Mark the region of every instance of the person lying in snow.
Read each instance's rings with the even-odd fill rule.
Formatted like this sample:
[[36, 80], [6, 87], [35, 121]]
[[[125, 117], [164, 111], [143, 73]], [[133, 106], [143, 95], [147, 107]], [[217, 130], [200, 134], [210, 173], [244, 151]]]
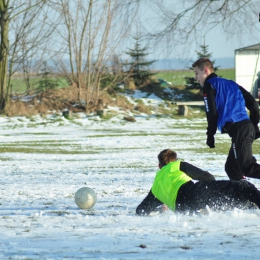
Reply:
[[[188, 163], [177, 160], [177, 153], [170, 149], [165, 149], [159, 153], [158, 157], [160, 170], [156, 174], [151, 190], [142, 202], [136, 209], [136, 215], [148, 215], [153, 212], [161, 212], [169, 208], [173, 211], [184, 212], [186, 211], [195, 212], [206, 209], [208, 207], [213, 210], [226, 210], [236, 208], [244, 209], [245, 208], [256, 207], [260, 208], [260, 191], [252, 184], [245, 180], [236, 181], [224, 180], [215, 180], [214, 176], [207, 172]], [[194, 180], [199, 180], [196, 182], [192, 181]]]

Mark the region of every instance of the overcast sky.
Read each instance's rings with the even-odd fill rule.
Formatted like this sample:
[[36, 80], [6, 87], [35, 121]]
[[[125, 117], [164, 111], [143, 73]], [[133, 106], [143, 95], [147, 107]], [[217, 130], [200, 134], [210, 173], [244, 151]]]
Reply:
[[[260, 35], [248, 35], [246, 32], [238, 37], [224, 34], [219, 28], [217, 33], [213, 30], [206, 35], [205, 39], [206, 45], [209, 45], [209, 51], [213, 53], [216, 58], [231, 57], [235, 56], [234, 55], [235, 49], [237, 49], [245, 47], [252, 45], [257, 44], [260, 42]], [[260, 22], [258, 27], [260, 28]]]
[[[260, 24], [258, 14], [256, 11], [255, 23], [258, 31], [256, 31], [253, 33], [248, 33], [248, 31], [243, 31], [239, 34], [225, 34], [220, 26], [207, 32], [206, 26], [205, 29], [205, 33], [201, 27], [201, 35], [205, 34], [205, 44], [208, 45], [208, 50], [214, 58], [230, 58], [234, 56], [235, 49], [241, 48], [259, 43], [260, 41]], [[193, 59], [197, 57], [195, 50], [196, 51], [200, 51], [199, 46], [204, 44], [204, 38], [198, 38], [194, 39], [193, 46], [189, 46], [183, 51], [178, 51], [177, 53], [171, 52], [167, 52], [160, 44], [150, 47], [155, 47], [153, 51], [153, 57], [156, 56], [162, 58], [189, 58]], [[157, 27], [162, 25], [158, 19], [156, 22], [156, 17], [158, 18], [159, 11], [151, 6], [149, 10], [149, 6], [145, 5], [141, 12], [144, 19], [144, 24], [146, 28], [150, 30]], [[169, 0], [170, 2], [169, 7], [172, 6], [172, 8], [177, 8], [175, 4], [173, 4], [173, 0]], [[179, 4], [178, 0], [176, 3]], [[164, 1], [167, 2], [167, 0]]]

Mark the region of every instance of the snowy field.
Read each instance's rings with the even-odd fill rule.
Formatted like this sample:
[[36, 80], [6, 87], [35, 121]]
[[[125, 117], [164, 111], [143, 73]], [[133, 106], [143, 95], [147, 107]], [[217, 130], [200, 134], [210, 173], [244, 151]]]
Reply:
[[[228, 136], [216, 134], [216, 149], [208, 149], [205, 143], [206, 119], [174, 119], [137, 117], [135, 123], [126, 122], [119, 118], [108, 121], [101, 121], [96, 118], [87, 118], [83, 114], [70, 122], [61, 116], [42, 118], [38, 117], [30, 118], [21, 117], [11, 118], [0, 118], [0, 145], [1, 157], [0, 180], [1, 185], [0, 196], [0, 259], [173, 259], [259, 259], [260, 251], [260, 210], [214, 212], [210, 211], [195, 215], [183, 215], [168, 211], [161, 215], [142, 217], [135, 216], [135, 208], [146, 195], [151, 187], [153, 179], [158, 168], [157, 153], [168, 147], [177, 151], [179, 157], [214, 174], [219, 179], [228, 179], [223, 169], [227, 152], [218, 152], [217, 147], [229, 146], [230, 140]], [[74, 202], [74, 193], [83, 186], [91, 187], [96, 191], [98, 198], [96, 205], [90, 210], [80, 210]], [[254, 143], [254, 154], [260, 161], [260, 140]], [[259, 189], [260, 187], [258, 180], [250, 179]]]

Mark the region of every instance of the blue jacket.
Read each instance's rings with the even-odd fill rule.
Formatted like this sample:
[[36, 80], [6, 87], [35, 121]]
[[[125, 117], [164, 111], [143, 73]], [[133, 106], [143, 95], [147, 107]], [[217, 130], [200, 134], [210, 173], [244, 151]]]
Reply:
[[[215, 73], [211, 73], [206, 79], [203, 88], [203, 94], [208, 124], [207, 133], [208, 136], [214, 136], [218, 127], [220, 133], [224, 133], [228, 132], [223, 128], [227, 123], [233, 123], [242, 121], [250, 119], [254, 125], [257, 131], [258, 127], [257, 125], [259, 122], [259, 107], [256, 101], [252, 95], [242, 87], [233, 81], [218, 77]], [[250, 111], [250, 117], [247, 113], [246, 108]]]
[[245, 101], [241, 92], [238, 85], [233, 81], [218, 77], [213, 77], [207, 80], [215, 90], [216, 92], [215, 98], [216, 108], [218, 115], [217, 124], [218, 130], [222, 133], [223, 127], [228, 123], [234, 123], [239, 122], [245, 120], [249, 120], [249, 117], [245, 108]]

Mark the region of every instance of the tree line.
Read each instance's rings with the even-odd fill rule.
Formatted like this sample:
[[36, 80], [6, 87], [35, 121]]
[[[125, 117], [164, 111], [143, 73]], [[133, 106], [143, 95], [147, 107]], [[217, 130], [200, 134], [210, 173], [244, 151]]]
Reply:
[[[260, 10], [260, 4], [256, 1], [242, 0], [214, 0], [204, 1], [200, 0], [182, 1], [182, 5], [172, 5], [177, 1], [136, 0], [0, 0], [0, 113], [5, 113], [11, 98], [12, 88], [12, 78], [18, 74], [22, 77], [26, 85], [26, 94], [35, 88], [33, 78], [42, 75], [39, 87], [42, 91], [46, 84], [51, 87], [55, 87], [55, 82], [50, 81], [48, 77], [52, 72], [66, 78], [69, 85], [76, 85], [79, 100], [84, 100], [88, 112], [88, 104], [97, 102], [102, 85], [108, 86], [122, 80], [122, 65], [121, 58], [125, 53], [132, 54], [132, 59], [137, 53], [130, 48], [126, 48], [128, 40], [134, 38], [137, 26], [143, 29], [142, 33], [154, 48], [159, 39], [168, 48], [188, 43], [192, 36], [201, 35], [215, 26], [220, 24], [228, 34], [232, 27], [232, 33], [237, 29], [245, 28], [245, 23], [251, 25], [250, 30], [254, 24], [254, 18], [255, 10]], [[143, 8], [156, 10], [155, 18], [158, 25], [156, 29], [149, 31], [145, 26], [148, 22], [143, 19]], [[135, 72], [137, 65], [134, 61], [128, 63], [128, 72]], [[142, 60], [143, 67], [150, 65]], [[198, 26], [204, 26], [198, 31]], [[142, 78], [146, 72], [142, 75], [137, 76]]]

